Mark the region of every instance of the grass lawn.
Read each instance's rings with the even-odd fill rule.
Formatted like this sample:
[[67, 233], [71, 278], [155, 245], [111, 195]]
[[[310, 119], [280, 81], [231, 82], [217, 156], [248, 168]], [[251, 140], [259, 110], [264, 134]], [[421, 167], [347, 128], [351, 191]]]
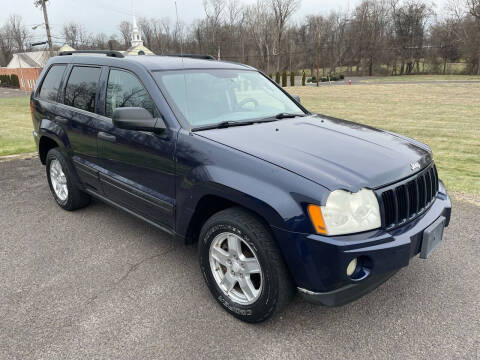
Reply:
[[480, 81], [480, 75], [403, 75], [401, 76], [389, 76], [369, 79], [360, 81], [363, 83], [371, 83], [394, 82], [411, 82], [434, 81], [457, 80], [468, 81], [477, 80], [475, 81]]
[[432, 148], [440, 176], [449, 190], [480, 195], [480, 84], [450, 84], [446, 83], [430, 84], [400, 84], [382, 84], [349, 86], [293, 87], [287, 88], [290, 93], [300, 95], [303, 104], [312, 111], [361, 123], [403, 134], [428, 144]]
[[0, 156], [7, 155], [30, 152], [35, 151], [35, 145], [32, 132], [33, 130], [29, 106], [29, 97], [0, 98]]

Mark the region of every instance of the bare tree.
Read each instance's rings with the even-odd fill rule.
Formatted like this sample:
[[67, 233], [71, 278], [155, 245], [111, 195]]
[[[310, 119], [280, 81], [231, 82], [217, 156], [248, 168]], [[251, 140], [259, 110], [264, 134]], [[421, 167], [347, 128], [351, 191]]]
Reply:
[[421, 0], [410, 0], [404, 3], [397, 0], [391, 1], [392, 10], [393, 24], [395, 35], [394, 41], [397, 48], [397, 53], [401, 60], [401, 66], [400, 73], [411, 73], [415, 65], [419, 65], [419, 61], [423, 54], [423, 48], [426, 32], [427, 22], [433, 14], [432, 9], [425, 3]]
[[84, 49], [90, 46], [92, 41], [91, 41], [90, 37], [85, 30], [82, 25], [72, 22], [64, 25], [62, 33], [65, 39], [65, 43], [72, 47], [76, 49]]
[[282, 50], [282, 44], [283, 37], [287, 23], [290, 18], [293, 14], [298, 8], [299, 4], [299, 0], [270, 0], [270, 5], [273, 11], [274, 17], [274, 22], [277, 40], [277, 52], [279, 55], [277, 58], [277, 71], [281, 70], [280, 69], [280, 54]]
[[14, 51], [14, 43], [11, 37], [10, 37], [8, 29], [6, 25], [0, 28], [0, 66], [5, 66], [9, 63], [12, 58], [12, 55]]
[[132, 32], [132, 26], [130, 22], [126, 21], [122, 21], [119, 25], [119, 30], [122, 37], [124, 48], [126, 49], [130, 47], [131, 36]]
[[24, 52], [28, 48], [30, 48], [31, 34], [30, 32], [23, 23], [22, 17], [14, 14], [9, 17], [5, 26], [5, 35], [13, 42], [13, 46], [16, 51], [20, 52]]

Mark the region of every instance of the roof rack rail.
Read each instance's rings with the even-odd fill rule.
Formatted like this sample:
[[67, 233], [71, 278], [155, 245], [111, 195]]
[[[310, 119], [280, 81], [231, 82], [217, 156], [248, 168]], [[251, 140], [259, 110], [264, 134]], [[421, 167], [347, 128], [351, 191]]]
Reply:
[[209, 55], [195, 54], [167, 54], [164, 56], [175, 57], [182, 57], [198, 59], [212, 60], [216, 60], [213, 56]]
[[78, 54], [104, 54], [107, 56], [112, 57], [123, 58], [125, 57], [121, 52], [112, 50], [76, 50], [74, 51], [63, 51], [59, 53], [59, 56], [71, 55]]

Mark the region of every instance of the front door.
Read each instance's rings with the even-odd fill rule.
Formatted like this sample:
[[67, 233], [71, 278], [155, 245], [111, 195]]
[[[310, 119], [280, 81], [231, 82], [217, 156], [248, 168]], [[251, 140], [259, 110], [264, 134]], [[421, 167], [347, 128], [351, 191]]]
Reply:
[[129, 71], [111, 68], [109, 72], [106, 91], [105, 108], [105, 115], [99, 124], [97, 138], [100, 173], [100, 179], [104, 194], [107, 198], [147, 219], [173, 231], [174, 223], [175, 188], [174, 181], [175, 166], [174, 157], [174, 150], [176, 134], [167, 130], [162, 134], [156, 134], [149, 132], [119, 129], [114, 127], [111, 120], [114, 110], [119, 107], [142, 107], [150, 111], [153, 116], [160, 116], [151, 98], [137, 77]]

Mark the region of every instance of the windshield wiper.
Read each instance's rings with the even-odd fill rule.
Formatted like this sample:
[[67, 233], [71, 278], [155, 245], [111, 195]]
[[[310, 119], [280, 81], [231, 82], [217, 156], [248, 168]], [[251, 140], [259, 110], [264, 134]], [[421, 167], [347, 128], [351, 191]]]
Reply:
[[306, 114], [281, 113], [280, 113], [273, 116], [260, 119], [253, 120], [247, 121], [225, 121], [213, 124], [199, 126], [191, 129], [192, 132], [197, 131], [213, 129], [226, 128], [236, 126], [253, 125], [251, 124], [276, 121], [276, 120], [288, 118], [301, 117], [306, 116]]
[[192, 128], [191, 132], [192, 131], [198, 131], [212, 129], [224, 128], [236, 126], [250, 125], [254, 123], [253, 121], [225, 121], [217, 123], [214, 124], [204, 125]]
[[296, 117], [302, 117], [306, 116], [306, 114], [302, 114], [288, 113], [282, 112], [284, 113], [280, 113], [274, 116], [277, 119], [293, 118]]

